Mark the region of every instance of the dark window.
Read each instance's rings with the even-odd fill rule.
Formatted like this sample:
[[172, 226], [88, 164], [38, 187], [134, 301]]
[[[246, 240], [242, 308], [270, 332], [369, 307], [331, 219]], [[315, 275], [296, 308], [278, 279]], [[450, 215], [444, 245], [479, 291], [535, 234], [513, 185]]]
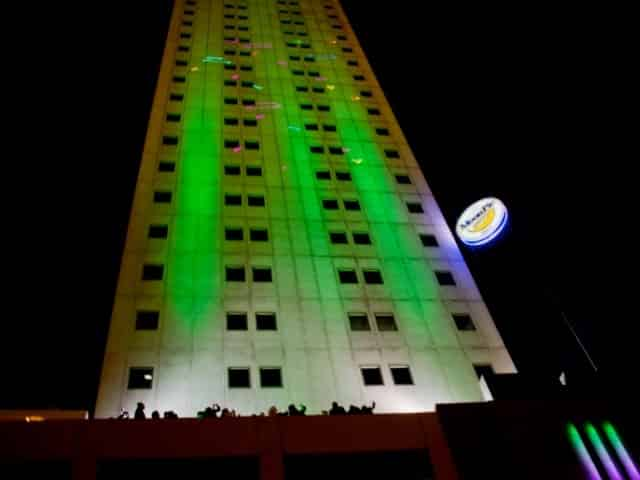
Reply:
[[400, 157], [399, 153], [395, 150], [385, 150], [385, 156], [388, 158], [400, 158]]
[[227, 312], [226, 317], [227, 326], [227, 330], [234, 331], [244, 331], [248, 330], [247, 313], [231, 312]]
[[145, 310], [143, 311], [136, 311], [136, 323], [135, 330], [157, 330], [159, 322], [159, 311], [154, 311]]
[[313, 105], [309, 104], [301, 104], [300, 107], [303, 110], [313, 110]]
[[184, 10], [184, 15], [186, 15], [190, 16], [194, 15], [195, 12], [192, 10]]
[[230, 241], [242, 241], [244, 237], [243, 236], [243, 230], [242, 228], [232, 227], [226, 227], [225, 230], [225, 240]]
[[262, 167], [256, 166], [247, 166], [246, 169], [246, 175], [249, 176], [262, 176]]
[[370, 331], [370, 326], [367, 315], [364, 313], [349, 313], [348, 315], [350, 326], [351, 331]]
[[224, 29], [228, 30], [232, 30], [236, 28], [235, 25], [224, 25]]
[[344, 153], [344, 151], [342, 147], [331, 146], [333, 147], [329, 147], [329, 152], [334, 155], [343, 155]]
[[178, 48], [179, 51], [184, 52], [188, 52], [190, 50], [189, 46], [181, 45]]
[[170, 100], [173, 101], [183, 101], [185, 95], [181, 94], [172, 93], [171, 95], [170, 93]]
[[242, 101], [242, 105], [245, 106], [254, 106], [256, 105], [256, 101], [253, 99], [243, 99]]
[[268, 230], [266, 229], [250, 229], [250, 240], [253, 241], [267, 242], [269, 240], [268, 235]]
[[158, 165], [158, 171], [163, 172], [174, 172], [175, 170], [175, 162], [161, 161]]
[[398, 330], [396, 322], [394, 317], [392, 314], [380, 313], [375, 313], [376, 324], [379, 331], [396, 331]]
[[394, 176], [398, 184], [403, 184], [403, 185], [407, 184], [411, 184], [411, 181], [409, 176], [407, 175], [401, 175], [399, 174]]
[[309, 131], [316, 131], [319, 129], [317, 124], [305, 124], [305, 129]]
[[241, 195], [237, 194], [225, 194], [225, 205], [230, 206], [238, 206], [242, 205], [242, 199]]
[[240, 26], [239, 25], [238, 30], [243, 31], [249, 31], [249, 27], [247, 26]]
[[342, 26], [340, 25], [332, 25], [332, 28], [337, 29], [342, 29]]
[[189, 33], [184, 32], [180, 34], [180, 38], [185, 39], [189, 39], [191, 38], [191, 34]]
[[224, 174], [230, 176], [237, 176], [241, 174], [241, 170], [240, 166], [232, 165], [225, 165], [224, 168]]
[[353, 49], [349, 47], [344, 47], [343, 46], [342, 51], [348, 53], [352, 53], [353, 51]]
[[237, 86], [237, 81], [233, 80], [225, 79], [224, 82], [224, 86]]
[[348, 244], [348, 239], [346, 233], [342, 232], [330, 232], [330, 240], [332, 244]]
[[476, 374], [479, 380], [482, 377], [486, 378], [493, 375], [495, 373], [493, 367], [489, 364], [477, 364], [479, 365], [474, 364], [473, 367]]
[[294, 61], [300, 61], [301, 57], [299, 56], [290, 55], [289, 58], [289, 60]]
[[346, 210], [353, 211], [360, 211], [361, 209], [360, 205], [358, 200], [343, 200], [344, 206]]
[[475, 331], [476, 329], [473, 323], [470, 315], [466, 314], [452, 314], [455, 323], [458, 330], [463, 331]]
[[236, 126], [239, 124], [239, 120], [236, 118], [224, 118], [224, 125], [231, 126]]
[[259, 124], [258, 123], [256, 119], [244, 119], [243, 122], [244, 126], [251, 127], [255, 127]]
[[381, 115], [381, 113], [379, 109], [375, 108], [368, 108], [367, 111], [369, 115], [372, 115], [377, 116]]
[[303, 60], [305, 61], [303, 62], [315, 62], [315, 58], [312, 56], [305, 56]]
[[369, 245], [372, 243], [370, 237], [368, 233], [354, 233], [352, 234], [354, 242], [354, 243], [360, 245]]
[[243, 71], [252, 71], [253, 69], [253, 67], [249, 65], [242, 65], [241, 67], [240, 65], [240, 70]]
[[361, 367], [361, 372], [363, 380], [365, 386], [373, 386], [384, 385], [380, 367]]
[[355, 60], [350, 60], [346, 63], [350, 66], [357, 66], [359, 65], [357, 61]]
[[325, 89], [322, 87], [313, 87], [312, 90], [315, 93], [325, 93]]
[[187, 61], [178, 59], [178, 60], [175, 61], [175, 65], [181, 67], [189, 65]]
[[298, 45], [294, 42], [287, 42], [287, 47], [296, 48], [297, 48]]
[[282, 387], [282, 380], [281, 369], [272, 367], [270, 368], [260, 367], [260, 383], [262, 388], [278, 387]]
[[171, 122], [175, 123], [176, 122], [180, 122], [181, 116], [180, 114], [170, 114], [172, 113], [168, 114], [167, 113], [166, 118], [167, 122]]
[[327, 132], [336, 132], [337, 130], [336, 126], [334, 125], [323, 125], [323, 130]]
[[393, 381], [395, 385], [413, 385], [413, 381], [410, 370], [408, 366], [391, 366], [390, 368]]
[[162, 280], [164, 271], [164, 266], [160, 264], [146, 264], [143, 266], [142, 279], [144, 281], [153, 281]]
[[151, 389], [153, 381], [153, 368], [147, 367], [133, 367], [129, 369], [128, 389]]
[[249, 51], [242, 51], [238, 54], [241, 56], [251, 56], [251, 52]]
[[253, 88], [255, 84], [254, 82], [250, 81], [241, 81], [241, 86], [244, 88]]
[[237, 52], [235, 50], [231, 49], [225, 49], [224, 52], [225, 55], [228, 56], [233, 56], [237, 54]]
[[231, 19], [235, 18], [235, 15], [229, 14], [225, 14], [224, 17], [226, 19]]
[[272, 282], [272, 272], [270, 267], [252, 267], [253, 279], [254, 282]]
[[237, 66], [233, 64], [225, 64], [224, 67], [225, 70], [236, 70], [237, 68]]
[[228, 369], [228, 388], [250, 388], [250, 372], [249, 368], [232, 368], [234, 367]]
[[317, 105], [317, 107], [318, 111], [327, 112], [328, 112], [331, 110], [330, 106], [326, 105]]
[[224, 99], [224, 104], [229, 105], [237, 105], [238, 103], [238, 99], [236, 98], [232, 98], [228, 97]]
[[249, 206], [260, 207], [264, 207], [265, 205], [265, 200], [264, 196], [253, 195], [249, 195], [248, 198], [248, 204]]
[[344, 172], [336, 171], [335, 174], [337, 180], [342, 181], [351, 181], [352, 179], [350, 172]]
[[166, 239], [168, 235], [168, 225], [149, 225], [148, 238], [159, 239]]
[[443, 286], [455, 286], [456, 284], [452, 274], [450, 272], [446, 271], [436, 271], [435, 273], [438, 283]]
[[300, 48], [307, 49], [311, 48], [311, 45], [306, 43], [304, 43], [300, 45]]
[[340, 283], [345, 284], [357, 284], [358, 282], [357, 275], [355, 270], [347, 270], [343, 269], [338, 271]]
[[308, 71], [307, 74], [310, 77], [319, 77], [320, 75], [320, 73], [315, 71]]
[[339, 208], [338, 203], [338, 201], [334, 199], [323, 199], [322, 201], [323, 207], [324, 209], [329, 210], [336, 210]]
[[310, 149], [311, 153], [324, 153], [324, 151], [325, 151], [323, 146], [311, 146]]
[[235, 282], [245, 282], [245, 268], [242, 266], [225, 266], [226, 277], [226, 281]]
[[296, 89], [297, 92], [307, 92], [309, 91], [308, 87], [304, 86], [297, 86]]
[[183, 21], [182, 24], [184, 26], [193, 26], [193, 22], [191, 21]]
[[420, 238], [423, 245], [423, 246], [428, 247], [438, 247], [439, 245], [437, 240], [435, 236], [431, 234], [420, 234]]
[[316, 178], [320, 180], [330, 180], [331, 178], [330, 171], [326, 170], [324, 171], [316, 171]]
[[172, 194], [171, 192], [161, 191], [155, 191], [154, 194], [154, 202], [157, 203], [170, 203], [172, 199]]
[[376, 134], [382, 136], [389, 136], [390, 134], [389, 130], [385, 128], [376, 128]]
[[256, 313], [256, 326], [257, 330], [277, 330], [277, 324], [276, 317], [275, 313], [267, 312], [263, 313]]
[[360, 94], [360, 96], [364, 97], [369, 98], [373, 96], [373, 93], [370, 91], [361, 91]]
[[347, 39], [347, 37], [343, 35], [338, 35], [336, 38], [339, 40], [346, 41]]
[[174, 76], [173, 78], [173, 82], [178, 83], [185, 83], [186, 81], [186, 77], [180, 76]]
[[304, 71], [302, 70], [292, 70], [292, 74], [295, 76], [302, 76], [304, 75]]
[[425, 213], [421, 204], [416, 202], [407, 202], [406, 204], [409, 212], [414, 214], [418, 214]]
[[379, 270], [363, 270], [363, 274], [365, 282], [365, 283], [370, 284], [383, 284], [383, 281], [381, 273]]
[[178, 144], [178, 137], [174, 136], [163, 136], [163, 137], [162, 141], [163, 145], [174, 146]]

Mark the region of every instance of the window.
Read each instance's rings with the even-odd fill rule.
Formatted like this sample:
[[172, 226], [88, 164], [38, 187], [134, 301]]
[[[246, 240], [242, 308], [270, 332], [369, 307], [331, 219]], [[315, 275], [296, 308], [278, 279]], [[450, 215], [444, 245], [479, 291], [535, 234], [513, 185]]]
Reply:
[[352, 179], [350, 172], [346, 172], [336, 171], [335, 174], [337, 180], [342, 181], [351, 181]]
[[184, 97], [184, 95], [182, 94], [181, 94], [174, 93], [170, 94], [170, 100], [173, 101], [183, 101]]
[[241, 174], [241, 170], [240, 166], [234, 165], [225, 165], [224, 168], [224, 174], [230, 176], [237, 176]]
[[313, 110], [313, 105], [309, 104], [300, 104], [300, 108], [303, 110]]
[[332, 244], [348, 244], [348, 239], [346, 233], [342, 232], [330, 232], [329, 237], [330, 235], [330, 240]]
[[224, 143], [224, 148], [227, 149], [231, 149], [236, 148], [240, 146], [240, 142], [237, 140], [225, 140]]
[[291, 55], [289, 57], [290, 62], [291, 61], [300, 61], [301, 57], [296, 55], [297, 56]]
[[325, 151], [323, 146], [311, 146], [310, 149], [311, 153], [317, 153], [321, 154]]
[[231, 49], [226, 49], [222, 52], [224, 52], [224, 55], [228, 56], [232, 56], [236, 55], [237, 52], [235, 50]]
[[322, 202], [323, 208], [326, 210], [336, 210], [339, 208], [338, 203], [338, 201], [334, 199], [323, 199]]
[[255, 106], [256, 104], [255, 100], [253, 99], [243, 99], [242, 101], [242, 105], [245, 106]]
[[319, 180], [331, 180], [330, 170], [325, 170], [323, 171], [316, 171], [316, 178]]
[[262, 176], [262, 167], [256, 166], [246, 166], [246, 175], [249, 176]]
[[257, 330], [264, 330], [273, 331], [277, 330], [276, 313], [267, 312], [265, 313], [256, 313], [256, 326]]
[[181, 45], [178, 48], [179, 51], [182, 52], [188, 52], [190, 50], [189, 46]]
[[486, 380], [486, 378], [495, 374], [495, 372], [491, 364], [474, 364], [473, 367], [478, 379], [481, 379], [483, 376]]
[[386, 158], [395, 159], [400, 157], [399, 153], [395, 150], [384, 150], [384, 151]]
[[195, 12], [192, 10], [184, 10], [184, 15], [186, 15], [190, 16], [194, 15]]
[[455, 314], [455, 312], [452, 316], [456, 325], [457, 329], [461, 331], [475, 331], [476, 329], [473, 323], [470, 315], [465, 313], [461, 313]]
[[398, 184], [406, 185], [407, 184], [411, 184], [410, 176], [402, 174], [398, 174], [394, 176]]
[[166, 121], [169, 122], [173, 123], [180, 122], [181, 116], [180, 114], [167, 114], [166, 117]]
[[142, 310], [144, 311], [136, 311], [136, 319], [135, 330], [157, 330], [159, 322], [159, 311]]
[[408, 202], [406, 203], [409, 213], [418, 214], [425, 213], [421, 204], [416, 202]]
[[245, 140], [245, 148], [248, 150], [259, 150], [259, 142], [257, 141], [251, 141], [247, 140], [246, 142]]
[[149, 225], [148, 238], [157, 239], [166, 239], [168, 235], [168, 225]]
[[350, 60], [346, 63], [350, 66], [357, 66], [359, 65], [357, 61], [355, 60]]
[[253, 281], [261, 283], [267, 283], [272, 282], [272, 272], [270, 267], [252, 267]]
[[381, 113], [379, 109], [375, 108], [368, 108], [367, 110], [368, 114], [373, 116], [377, 116], [381, 115]]
[[237, 66], [233, 64], [225, 64], [224, 67], [225, 70], [236, 70], [237, 68]]
[[238, 100], [239, 99], [235, 98], [226, 97], [224, 100], [224, 104], [227, 105], [236, 105], [238, 104]]
[[408, 366], [391, 366], [390, 368], [393, 381], [395, 385], [412, 385], [414, 384], [410, 370]]
[[319, 77], [320, 75], [320, 73], [316, 71], [308, 71], [307, 74], [310, 77]]
[[265, 205], [265, 200], [264, 196], [260, 195], [249, 195], [248, 198], [248, 204], [249, 206], [258, 207], [264, 207]]
[[436, 271], [435, 273], [438, 283], [442, 286], [455, 286], [456, 284], [453, 276], [451, 272], [445, 271]]
[[225, 266], [226, 281], [231, 282], [245, 282], [245, 270], [244, 266]]
[[312, 90], [315, 93], [325, 93], [325, 89], [322, 87], [313, 87]]
[[131, 367], [129, 370], [128, 389], [151, 389], [153, 380], [153, 368], [149, 367]]
[[317, 107], [318, 111], [327, 112], [328, 112], [331, 110], [330, 106], [326, 105], [317, 105]]
[[233, 80], [225, 79], [224, 82], [224, 86], [237, 86], [237, 81]]
[[172, 146], [176, 146], [178, 143], [178, 137], [174, 136], [163, 136], [163, 137], [162, 141], [163, 145]]
[[176, 83], [185, 83], [186, 81], [186, 77], [180, 76], [174, 76], [173, 78], [173, 82]]
[[230, 241], [242, 241], [243, 239], [243, 230], [242, 228], [232, 227], [226, 227], [225, 230], [225, 240]]
[[348, 315], [350, 327], [350, 331], [369, 331], [371, 330], [369, 322], [366, 313], [349, 313]]
[[363, 270], [363, 274], [365, 282], [365, 283], [370, 284], [383, 284], [383, 281], [380, 270]]
[[344, 154], [344, 150], [342, 147], [332, 146], [330, 147], [329, 148], [329, 152], [333, 155], [342, 155]]
[[249, 368], [235, 367], [230, 367], [228, 370], [228, 388], [250, 388], [250, 372]]
[[308, 87], [304, 86], [297, 86], [296, 89], [297, 92], [308, 92]]
[[376, 128], [376, 134], [382, 136], [389, 136], [390, 134], [389, 130], [385, 128]]
[[179, 59], [175, 61], [175, 65], [179, 67], [183, 67], [188, 65], [188, 62], [185, 60], [181, 60]]
[[240, 68], [241, 71], [252, 71], [253, 69], [253, 67], [249, 65], [241, 65]]
[[376, 324], [379, 331], [397, 331], [398, 329], [393, 314], [387, 313], [375, 313]]
[[323, 130], [326, 132], [336, 132], [337, 130], [336, 126], [334, 125], [325, 125], [327, 124], [323, 125]]
[[420, 239], [422, 243], [423, 246], [428, 247], [437, 247], [439, 246], [438, 242], [436, 238], [433, 234], [420, 234]]
[[346, 41], [347, 39], [348, 38], [344, 35], [338, 35], [336, 38], [339, 40]]
[[225, 205], [230, 206], [241, 206], [242, 204], [242, 199], [241, 195], [237, 194], [225, 194]]
[[314, 56], [312, 56], [308, 55], [310, 56], [305, 56], [303, 60], [305, 61], [303, 62], [314, 62], [316, 61]]
[[343, 47], [342, 50], [343, 52], [348, 53], [352, 53], [353, 51], [353, 49], [349, 47]]
[[252, 241], [267, 242], [269, 238], [268, 237], [268, 230], [263, 228], [253, 228], [251, 229], [250, 230], [250, 240]]
[[190, 39], [192, 35], [189, 33], [184, 32], [180, 34], [180, 38], [185, 39]]
[[302, 70], [292, 70], [292, 74], [295, 76], [304, 76], [304, 71]]
[[161, 161], [158, 165], [158, 171], [163, 172], [174, 172], [175, 170], [175, 162]]
[[354, 232], [352, 235], [354, 243], [360, 245], [371, 245], [372, 242], [368, 233], [358, 233]]
[[369, 98], [373, 96], [372, 92], [370, 91], [360, 91], [360, 96], [362, 97]]
[[164, 266], [160, 264], [146, 264], [143, 266], [142, 281], [155, 281], [162, 280], [164, 271]]
[[229, 126], [237, 126], [239, 123], [238, 119], [236, 118], [224, 118], [224, 125]]
[[319, 129], [317, 124], [305, 124], [305, 130], [310, 131], [316, 131]]
[[361, 372], [363, 380], [365, 386], [377, 386], [384, 385], [380, 367], [375, 367], [361, 367]]
[[338, 270], [339, 280], [341, 284], [357, 284], [358, 282], [356, 271], [354, 270], [340, 269], [342, 270]]
[[282, 380], [281, 369], [276, 367], [260, 367], [260, 383], [262, 388], [275, 388], [282, 387]]
[[243, 122], [244, 126], [251, 127], [257, 127], [258, 123], [256, 119], [244, 119]]
[[171, 192], [161, 191], [155, 191], [154, 194], [154, 202], [157, 203], [170, 203], [172, 198], [172, 194]]
[[361, 209], [360, 205], [358, 200], [343, 200], [343, 203], [346, 210], [353, 211], [360, 211]]
[[238, 312], [227, 312], [226, 315], [227, 330], [232, 331], [244, 331], [248, 330], [247, 314]]

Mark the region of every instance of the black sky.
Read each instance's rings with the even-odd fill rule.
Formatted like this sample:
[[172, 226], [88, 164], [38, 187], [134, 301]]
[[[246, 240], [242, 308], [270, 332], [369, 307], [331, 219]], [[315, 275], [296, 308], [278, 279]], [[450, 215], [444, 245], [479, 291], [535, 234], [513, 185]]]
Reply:
[[[630, 331], [637, 320], [635, 281], [635, 155], [625, 148], [634, 131], [625, 118], [631, 113], [624, 88], [629, 61], [624, 57], [623, 12], [613, 15], [582, 6], [534, 5], [440, 5], [406, 0], [394, 2], [397, 8], [383, 12], [371, 2], [344, 0], [343, 4], [400, 123], [450, 226], [467, 204], [489, 194], [504, 200], [513, 219], [507, 234], [490, 249], [463, 252], [520, 371], [555, 376], [563, 369], [578, 373], [589, 369], [558, 314], [562, 307], [602, 371], [633, 367]], [[14, 95], [9, 95], [16, 118], [6, 135], [5, 158], [18, 168], [6, 173], [8, 238], [6, 279], [9, 285], [4, 318], [1, 407], [56, 407], [93, 409], [119, 266], [147, 122], [172, 4], [172, 0], [138, 0], [84, 5], [82, 14], [70, 6], [44, 14], [31, 27], [36, 34], [24, 45], [26, 61]]]

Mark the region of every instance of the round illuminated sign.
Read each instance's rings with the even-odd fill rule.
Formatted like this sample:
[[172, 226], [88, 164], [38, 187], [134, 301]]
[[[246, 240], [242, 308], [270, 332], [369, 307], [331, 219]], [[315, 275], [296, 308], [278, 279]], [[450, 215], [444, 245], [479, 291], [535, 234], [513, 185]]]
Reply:
[[476, 246], [485, 244], [496, 238], [501, 232], [507, 224], [508, 214], [506, 207], [498, 198], [485, 198], [474, 203], [465, 210], [457, 221], [456, 231], [458, 236], [465, 245]]

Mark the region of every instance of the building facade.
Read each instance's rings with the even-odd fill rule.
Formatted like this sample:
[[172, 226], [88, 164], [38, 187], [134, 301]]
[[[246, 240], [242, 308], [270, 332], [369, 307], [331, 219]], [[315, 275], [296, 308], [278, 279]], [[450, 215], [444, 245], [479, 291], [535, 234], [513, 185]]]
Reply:
[[436, 403], [482, 400], [474, 366], [489, 366], [498, 373], [514, 372], [514, 366], [446, 223], [340, 5], [334, 0], [176, 0], [149, 124], [117, 289], [96, 408], [96, 417], [116, 416], [122, 408], [132, 411], [140, 400], [151, 410], [173, 410], [186, 417], [215, 402], [246, 415], [292, 404], [306, 404], [309, 413], [321, 413], [335, 400], [346, 406], [376, 403], [376, 412], [433, 411]]

